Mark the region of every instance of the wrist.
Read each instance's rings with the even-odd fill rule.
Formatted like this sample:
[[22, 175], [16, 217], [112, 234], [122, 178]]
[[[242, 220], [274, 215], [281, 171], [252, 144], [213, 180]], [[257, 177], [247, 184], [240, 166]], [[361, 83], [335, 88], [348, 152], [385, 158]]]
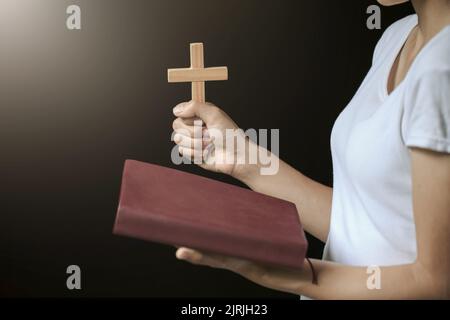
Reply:
[[312, 287], [318, 285], [317, 272], [314, 263], [314, 259], [312, 260], [305, 257], [304, 263], [302, 268], [299, 272], [296, 278], [296, 283], [295, 287], [294, 294], [303, 295], [310, 293]]
[[[235, 165], [231, 174], [232, 177], [248, 185], [252, 181], [259, 176], [261, 167], [260, 163], [258, 160], [259, 150], [259, 146], [248, 138], [246, 138], [245, 149], [243, 156], [240, 161], [237, 161]], [[254, 159], [254, 162], [249, 160]]]

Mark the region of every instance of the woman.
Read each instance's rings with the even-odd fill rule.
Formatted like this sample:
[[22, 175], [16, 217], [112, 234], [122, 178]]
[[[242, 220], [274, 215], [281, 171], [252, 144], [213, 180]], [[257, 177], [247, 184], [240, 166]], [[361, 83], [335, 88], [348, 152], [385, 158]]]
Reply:
[[[417, 14], [399, 20], [387, 29], [375, 48], [372, 67], [352, 100], [339, 116], [334, 125], [331, 136], [334, 180], [333, 189], [315, 182], [281, 161], [278, 173], [272, 176], [259, 175], [259, 165], [243, 165], [201, 164], [203, 168], [229, 174], [243, 182], [255, 191], [291, 201], [296, 204], [305, 230], [326, 243], [323, 260], [312, 260], [318, 283], [311, 283], [312, 271], [306, 261], [303, 270], [290, 270], [262, 265], [241, 259], [208, 254], [185, 248], [178, 248], [176, 257], [196, 264], [228, 269], [266, 287], [319, 299], [371, 299], [450, 298], [450, 0], [411, 0]], [[180, 147], [180, 153], [188, 157], [194, 154], [193, 146], [197, 141], [185, 134], [186, 130], [192, 131], [193, 117], [200, 117], [209, 129], [223, 130], [238, 127], [223, 111], [214, 106], [190, 102], [180, 104], [173, 109], [178, 118], [174, 121], [175, 141]], [[381, 288], [372, 290], [367, 287], [368, 266], [380, 266]], [[382, 5], [392, 5], [406, 1], [379, 0]], [[248, 141], [249, 148], [260, 148]], [[216, 152], [223, 146], [215, 144]]]

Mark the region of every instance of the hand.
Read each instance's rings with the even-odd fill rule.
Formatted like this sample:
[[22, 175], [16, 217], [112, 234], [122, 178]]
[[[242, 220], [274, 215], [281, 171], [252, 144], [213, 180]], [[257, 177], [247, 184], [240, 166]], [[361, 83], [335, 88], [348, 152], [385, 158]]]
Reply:
[[[174, 142], [179, 146], [179, 152], [182, 156], [193, 160], [198, 159], [198, 162], [194, 162], [203, 168], [211, 171], [224, 173], [238, 178], [244, 171], [248, 169], [245, 158], [249, 148], [256, 146], [245, 137], [244, 133], [230, 117], [219, 108], [209, 103], [202, 103], [191, 101], [178, 104], [173, 110], [175, 116], [177, 116], [173, 123], [173, 127], [175, 134], [173, 137]], [[245, 146], [244, 150], [237, 148], [238, 142], [228, 146], [225, 138], [228, 132], [235, 135]], [[200, 120], [206, 125], [203, 129], [194, 126], [194, 120]], [[202, 133], [197, 131], [202, 129]]]
[[184, 260], [193, 264], [206, 266], [228, 270], [236, 273], [258, 284], [275, 290], [287, 292], [295, 294], [301, 294], [301, 287], [306, 283], [310, 283], [312, 277], [309, 271], [309, 265], [305, 262], [305, 266], [301, 270], [288, 268], [274, 267], [265, 265], [238, 258], [206, 253], [183, 247], [179, 247], [176, 252], [176, 257], [181, 260]]

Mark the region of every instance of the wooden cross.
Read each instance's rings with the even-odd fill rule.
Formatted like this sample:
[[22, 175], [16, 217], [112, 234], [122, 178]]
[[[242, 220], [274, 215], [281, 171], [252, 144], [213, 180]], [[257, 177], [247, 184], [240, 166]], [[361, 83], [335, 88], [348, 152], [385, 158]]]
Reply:
[[205, 81], [228, 80], [228, 71], [227, 67], [214, 67], [204, 68], [203, 43], [190, 43], [190, 56], [191, 64], [190, 68], [168, 69], [168, 82], [191, 82], [192, 94], [192, 100], [195, 101], [205, 103]]

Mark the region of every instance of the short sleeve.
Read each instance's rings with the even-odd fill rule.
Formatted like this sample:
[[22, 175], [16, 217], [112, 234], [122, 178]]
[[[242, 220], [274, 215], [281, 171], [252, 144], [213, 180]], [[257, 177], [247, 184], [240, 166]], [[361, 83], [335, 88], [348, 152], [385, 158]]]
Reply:
[[438, 71], [430, 71], [417, 78], [408, 89], [405, 101], [405, 109], [402, 128], [403, 130], [403, 135], [406, 146], [428, 149], [439, 152], [450, 153], [450, 70], [442, 70]]

